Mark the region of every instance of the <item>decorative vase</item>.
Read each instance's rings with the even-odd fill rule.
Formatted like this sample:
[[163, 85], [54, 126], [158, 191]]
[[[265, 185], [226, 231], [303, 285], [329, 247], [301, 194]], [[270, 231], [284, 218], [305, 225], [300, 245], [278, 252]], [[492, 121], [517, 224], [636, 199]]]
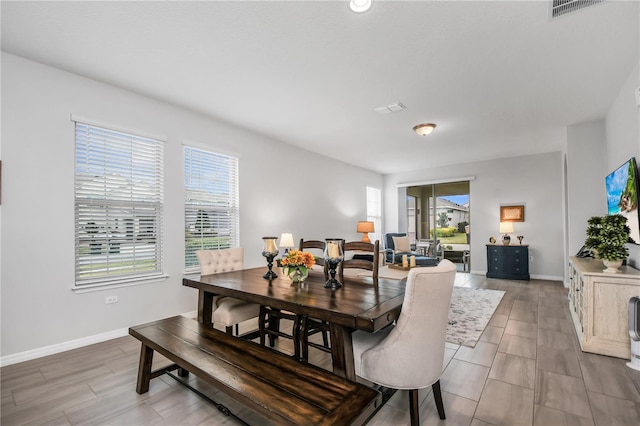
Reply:
[[621, 266], [623, 262], [621, 259], [615, 260], [609, 260], [603, 259], [603, 263], [607, 268], [602, 271], [604, 272], [613, 273], [617, 273], [621, 272], [619, 268]]
[[293, 283], [303, 283], [308, 277], [308, 269], [304, 267], [304, 271], [297, 267], [283, 267], [283, 272], [290, 278]]

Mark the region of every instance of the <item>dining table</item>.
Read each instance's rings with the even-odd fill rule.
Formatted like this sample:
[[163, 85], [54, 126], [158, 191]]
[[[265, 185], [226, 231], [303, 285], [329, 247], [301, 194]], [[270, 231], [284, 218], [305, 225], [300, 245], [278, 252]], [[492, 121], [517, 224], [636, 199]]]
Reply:
[[198, 278], [183, 278], [183, 285], [198, 289], [198, 321], [203, 324], [212, 327], [212, 313], [214, 296], [220, 295], [232, 297], [277, 309], [289, 311], [302, 316], [324, 321], [329, 325], [331, 344], [332, 366], [334, 373], [351, 380], [356, 380], [352, 339], [352, 333], [357, 330], [373, 333], [393, 323], [399, 316], [404, 298], [406, 279], [398, 280], [379, 278], [376, 285], [371, 277], [345, 276], [343, 286], [337, 289], [326, 288], [324, 273], [312, 271], [303, 283], [293, 283], [286, 275], [280, 274], [275, 279], [265, 279], [266, 266], [207, 275], [202, 275]]

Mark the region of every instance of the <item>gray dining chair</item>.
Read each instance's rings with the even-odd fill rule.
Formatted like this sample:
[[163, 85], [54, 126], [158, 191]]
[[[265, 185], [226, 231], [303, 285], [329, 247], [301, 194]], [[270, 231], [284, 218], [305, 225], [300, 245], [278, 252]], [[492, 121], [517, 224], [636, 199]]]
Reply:
[[375, 333], [357, 331], [353, 333], [354, 364], [357, 375], [373, 383], [390, 388], [409, 391], [409, 400], [411, 425], [419, 425], [419, 411], [418, 390], [431, 385], [439, 417], [445, 419], [445, 415], [439, 380], [442, 372], [449, 307], [456, 273], [456, 266], [448, 260], [442, 260], [438, 266], [414, 268], [409, 273], [401, 313], [395, 324]]
[[[239, 335], [239, 323], [258, 317], [260, 312], [260, 305], [248, 302], [235, 298], [223, 296], [214, 296], [212, 310], [213, 311], [212, 320], [214, 324], [219, 324], [224, 326], [227, 334], [233, 334], [233, 327], [235, 324], [236, 335]], [[243, 269], [244, 265], [243, 260], [244, 256], [244, 252], [243, 248], [228, 248], [230, 249], [206, 250], [197, 250], [196, 253], [200, 267], [201, 275], [207, 275]]]

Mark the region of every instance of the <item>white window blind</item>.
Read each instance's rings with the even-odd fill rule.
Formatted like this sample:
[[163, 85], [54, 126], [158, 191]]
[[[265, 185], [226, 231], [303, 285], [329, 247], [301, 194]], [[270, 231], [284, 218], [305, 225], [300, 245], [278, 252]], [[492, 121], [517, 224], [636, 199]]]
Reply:
[[104, 284], [112, 284], [162, 275], [163, 165], [163, 145], [161, 141], [75, 121], [75, 128], [75, 229], [76, 287]]
[[381, 227], [382, 213], [381, 190], [377, 188], [371, 187], [367, 187], [367, 220], [374, 222], [374, 232], [370, 235], [370, 239], [373, 241], [377, 240], [381, 241]]
[[239, 246], [239, 203], [238, 158], [220, 154], [188, 146], [184, 146], [185, 228], [185, 266], [187, 271], [198, 270], [198, 262], [195, 254], [196, 250], [233, 248]]

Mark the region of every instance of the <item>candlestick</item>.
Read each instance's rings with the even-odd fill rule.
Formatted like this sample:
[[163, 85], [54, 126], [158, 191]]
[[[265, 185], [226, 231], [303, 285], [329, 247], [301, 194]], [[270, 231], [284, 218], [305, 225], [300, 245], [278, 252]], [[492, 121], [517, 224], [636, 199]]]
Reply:
[[277, 238], [275, 237], [263, 237], [264, 243], [262, 254], [267, 260], [268, 266], [268, 272], [263, 275], [263, 278], [271, 280], [277, 278], [277, 274], [272, 271], [273, 261], [279, 252], [275, 242]]
[[415, 267], [416, 265], [416, 260], [415, 256], [411, 255], [413, 256], [410, 256], [410, 267]]
[[335, 277], [337, 268], [339, 264], [343, 259], [342, 248], [342, 240], [336, 239], [327, 239], [326, 241], [324, 257], [325, 261], [328, 266], [330, 277], [325, 283], [325, 288], [330, 288], [334, 290], [343, 286]]
[[407, 255], [402, 255], [402, 266], [404, 267], [408, 267], [408, 260]]

